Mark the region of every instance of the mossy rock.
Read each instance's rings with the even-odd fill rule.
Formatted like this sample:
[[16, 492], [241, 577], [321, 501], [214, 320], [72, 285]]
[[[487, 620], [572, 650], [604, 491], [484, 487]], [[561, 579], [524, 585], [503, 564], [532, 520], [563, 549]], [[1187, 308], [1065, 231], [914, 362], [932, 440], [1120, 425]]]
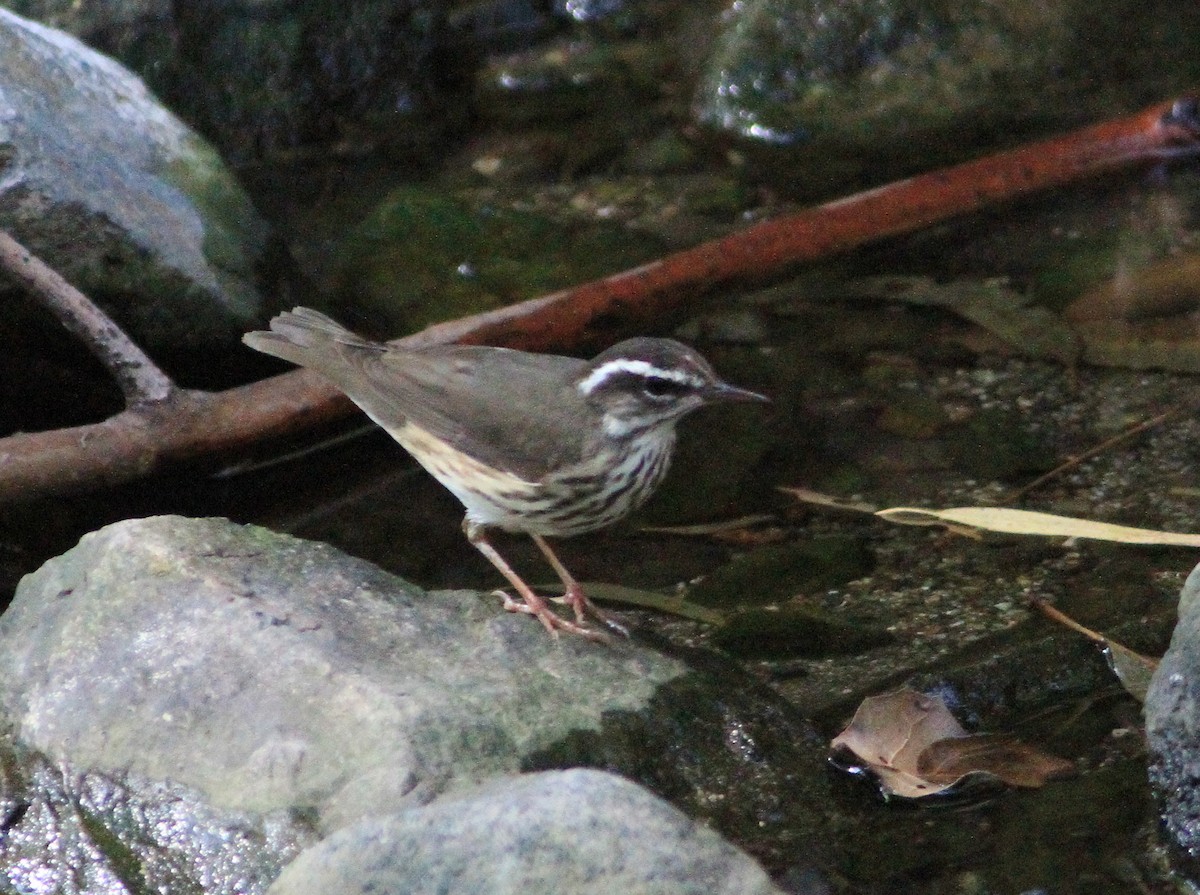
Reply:
[[392, 191], [345, 238], [336, 255], [342, 259], [335, 284], [342, 303], [368, 315], [384, 331], [391, 333], [413, 330], [430, 323], [488, 310], [633, 267], [660, 253], [661, 247], [656, 240], [609, 222], [564, 223], [534, 212], [477, 203], [414, 185]]
[[823, 537], [800, 543], [778, 544], [758, 548], [721, 567], [693, 587], [688, 594], [688, 600], [703, 606], [760, 606], [788, 599], [797, 594], [827, 590], [869, 574], [874, 566], [874, 557], [870, 550], [858, 540], [846, 537]]
[[926, 439], [934, 437], [949, 424], [949, 415], [935, 398], [917, 393], [897, 391], [888, 397], [886, 404], [876, 421], [876, 425], [881, 431], [911, 439]]
[[1010, 481], [1025, 475], [1042, 473], [1052, 468], [1059, 461], [1053, 448], [1047, 441], [1030, 431], [1027, 423], [1019, 413], [1001, 408], [980, 410], [960, 427], [946, 433], [947, 450], [957, 468], [980, 480]]
[[817, 658], [854, 654], [891, 643], [895, 637], [885, 630], [861, 624], [812, 606], [792, 605], [775, 610], [753, 609], [737, 614], [715, 632], [712, 639], [713, 645], [743, 659]]

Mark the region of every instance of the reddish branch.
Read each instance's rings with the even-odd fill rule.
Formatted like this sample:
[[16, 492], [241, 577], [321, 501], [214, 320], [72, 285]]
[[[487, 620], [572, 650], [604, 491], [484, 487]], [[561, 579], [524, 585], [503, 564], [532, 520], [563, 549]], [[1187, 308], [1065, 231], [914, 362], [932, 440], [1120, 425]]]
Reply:
[[790, 268], [888, 237], [914, 231], [946, 219], [1140, 162], [1196, 151], [1200, 146], [1200, 101], [1189, 98], [1160, 104], [1129, 117], [1112, 120], [1051, 139], [901, 181], [761, 223], [629, 271], [492, 312], [433, 326], [413, 338], [419, 342], [485, 342], [537, 350], [579, 343], [596, 320], [618, 317], [622, 325], [650, 325], [670, 310], [721, 287], [776, 278]]
[[[796, 265], [1022, 196], [1138, 163], [1200, 149], [1200, 111], [1194, 99], [1156, 105], [1136, 115], [893, 184], [756, 225], [629, 271], [496, 311], [434, 326], [400, 341], [412, 345], [461, 341], [541, 350], [579, 343], [599, 327], [628, 329], [649, 326], [681, 306], [717, 289], [778, 277]], [[127, 481], [164, 466], [208, 454], [233, 452], [270, 435], [297, 431], [348, 413], [351, 404], [315, 374], [296, 371], [261, 382], [215, 394], [169, 389], [158, 401], [132, 401], [130, 409], [102, 423], [44, 433], [14, 435], [0, 441], [0, 502], [32, 499]], [[47, 287], [31, 271], [26, 252], [22, 279], [42, 295]], [[122, 382], [128, 396], [144, 394], [139, 387]]]

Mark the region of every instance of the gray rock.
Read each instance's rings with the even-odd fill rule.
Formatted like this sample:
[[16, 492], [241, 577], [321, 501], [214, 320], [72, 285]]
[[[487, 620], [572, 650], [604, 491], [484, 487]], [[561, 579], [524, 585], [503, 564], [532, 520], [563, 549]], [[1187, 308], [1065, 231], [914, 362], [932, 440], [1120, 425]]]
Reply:
[[1169, 647], [1153, 677], [1144, 707], [1150, 758], [1149, 776], [1160, 806], [1163, 825], [1172, 842], [1179, 868], [1195, 882], [1200, 882], [1200, 767], [1200, 565], [1188, 577], [1180, 594], [1177, 624]]
[[[772, 869], [791, 867], [799, 854], [821, 867], [832, 849], [824, 808], [830, 798], [824, 738], [798, 719], [789, 705], [728, 661], [710, 653], [690, 652], [685, 663], [631, 639], [604, 645], [567, 637], [552, 639], [528, 616], [505, 613], [494, 596], [461, 592], [426, 592], [331, 547], [217, 519], [155, 518], [118, 523], [84, 537], [79, 545], [25, 578], [0, 624], [0, 714], [22, 748], [42, 751], [68, 774], [99, 774], [187, 787], [195, 804], [207, 804], [230, 817], [277, 816], [321, 836], [370, 817], [410, 810], [490, 780], [530, 771], [593, 766], [623, 774], [746, 849]], [[111, 841], [144, 842], [140, 826], [94, 818]], [[195, 854], [196, 877], [219, 872], [219, 852]], [[121, 815], [150, 816], [138, 803], [139, 783]], [[55, 793], [37, 794], [30, 796], [57, 806]]]
[[526, 757], [578, 731], [599, 729], [603, 713], [642, 709], [658, 687], [685, 673], [685, 665], [625, 642], [609, 648], [575, 638], [552, 639], [528, 618], [499, 611], [494, 599], [467, 592], [423, 593], [377, 568], [328, 547], [223, 521], [161, 517], [118, 523], [84, 537], [78, 546], [25, 578], [0, 624], [0, 699], [14, 721], [20, 741], [88, 769], [122, 769], [191, 786], [225, 809], [259, 811], [311, 806], [326, 831], [363, 817], [425, 802], [452, 785], [517, 771]]
[[363, 895], [386, 892], [416, 895], [451, 892], [596, 895], [693, 895], [766, 895], [781, 892], [748, 856], [639, 786], [607, 773], [585, 770], [544, 773], [496, 781], [476, 791], [440, 799], [433, 804], [394, 815], [369, 819], [343, 829], [295, 858], [269, 890], [270, 895]]
[[[485, 7], [470, 23], [488, 31], [488, 4], [448, 4], [443, 0], [193, 0], [183, 3], [162, 0], [14, 0], [9, 5], [22, 14], [70, 32], [137, 71], [167, 104], [219, 146], [224, 156], [236, 162], [258, 164], [266, 158], [285, 165], [299, 150], [301, 162], [341, 153], [391, 147], [402, 153], [440, 145], [447, 121], [463, 119], [464, 104], [454, 98], [453, 83], [474, 56], [470, 50], [485, 35], [448, 28], [447, 6]], [[502, 30], [513, 14], [502, 11], [490, 30]]]
[[157, 102], [135, 75], [69, 36], [0, 9], [0, 225], [102, 305], [147, 348], [194, 348], [235, 343], [241, 332], [262, 316], [264, 303], [256, 279], [267, 250], [267, 227], [211, 147]]

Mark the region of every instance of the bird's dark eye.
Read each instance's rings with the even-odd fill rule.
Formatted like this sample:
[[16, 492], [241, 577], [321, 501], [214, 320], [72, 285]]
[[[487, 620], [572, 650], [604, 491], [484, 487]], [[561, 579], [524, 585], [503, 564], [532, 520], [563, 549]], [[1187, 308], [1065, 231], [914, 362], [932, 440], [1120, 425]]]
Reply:
[[644, 393], [651, 398], [657, 398], [672, 397], [678, 395], [685, 389], [681, 383], [669, 379], [651, 376], [644, 379], [642, 387]]

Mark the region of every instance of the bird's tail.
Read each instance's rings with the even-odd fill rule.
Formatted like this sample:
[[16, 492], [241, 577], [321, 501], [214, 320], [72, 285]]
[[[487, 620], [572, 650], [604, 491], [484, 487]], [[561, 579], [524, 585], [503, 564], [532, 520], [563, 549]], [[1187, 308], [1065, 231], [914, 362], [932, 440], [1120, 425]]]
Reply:
[[300, 365], [313, 366], [314, 356], [328, 354], [330, 349], [339, 346], [363, 349], [381, 349], [381, 345], [357, 335], [326, 315], [307, 307], [296, 307], [293, 311], [281, 313], [270, 321], [270, 330], [249, 332], [243, 336], [243, 342], [254, 349]]

